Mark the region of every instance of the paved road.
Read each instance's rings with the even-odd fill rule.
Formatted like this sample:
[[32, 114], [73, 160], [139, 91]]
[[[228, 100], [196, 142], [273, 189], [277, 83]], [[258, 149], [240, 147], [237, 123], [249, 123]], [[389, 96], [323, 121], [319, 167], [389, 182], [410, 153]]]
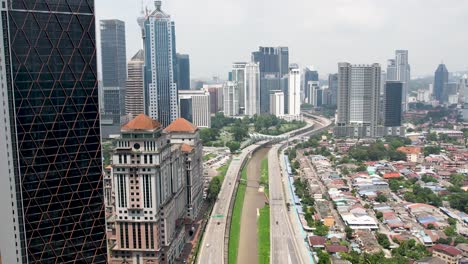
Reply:
[[[270, 233], [271, 245], [271, 263], [285, 264], [290, 263], [292, 264], [307, 263], [308, 255], [302, 253], [301, 247], [305, 247], [301, 237], [295, 231], [291, 223], [286, 204], [285, 192], [282, 181], [280, 163], [278, 156], [278, 152], [280, 145], [274, 145], [268, 154], [269, 164], [269, 174], [270, 196], [270, 207], [271, 229]], [[292, 206], [290, 210], [294, 210]]]
[[[226, 228], [226, 216], [228, 215], [230, 202], [234, 191], [235, 181], [240, 170], [241, 170], [241, 166], [244, 160], [248, 158], [251, 153], [266, 141], [263, 141], [243, 149], [241, 154], [233, 159], [227, 172], [220, 191], [217, 202], [215, 204], [210, 218], [207, 224], [205, 232], [198, 256], [197, 264], [225, 264], [224, 254], [227, 253], [227, 245], [225, 244]], [[310, 127], [312, 124], [308, 124], [304, 129]], [[294, 133], [294, 131], [287, 133], [289, 134]], [[309, 118], [305, 120], [309, 122]]]
[[[270, 208], [271, 226], [271, 263], [276, 264], [291, 263], [289, 264], [304, 263], [309, 263], [313, 261], [310, 256], [310, 252], [304, 240], [304, 233], [295, 213], [294, 206], [291, 206], [290, 211], [287, 210], [286, 203], [288, 202], [293, 205], [293, 199], [289, 190], [286, 168], [281, 167], [282, 161], [279, 160], [278, 151], [283, 144], [278, 144], [273, 146], [268, 155], [269, 161]], [[316, 122], [316, 127], [314, 131], [330, 124], [328, 120], [322, 118], [321, 122]], [[313, 133], [313, 132], [302, 134], [290, 139], [291, 140], [298, 139], [305, 135]]]
[[239, 156], [235, 156], [231, 162], [222, 185], [221, 190], [218, 196], [218, 199], [214, 206], [212, 213], [207, 225], [203, 239], [203, 244], [201, 245], [198, 260], [198, 264], [220, 264], [224, 263], [225, 236], [226, 224], [226, 217], [228, 214], [231, 198], [234, 192], [235, 182], [244, 160], [248, 158], [250, 154], [264, 142], [259, 143], [245, 148]]

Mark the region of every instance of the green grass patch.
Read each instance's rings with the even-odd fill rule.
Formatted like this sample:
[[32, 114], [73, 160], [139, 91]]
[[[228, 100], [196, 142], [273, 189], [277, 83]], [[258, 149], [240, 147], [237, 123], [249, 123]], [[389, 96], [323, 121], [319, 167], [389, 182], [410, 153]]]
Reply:
[[268, 189], [268, 185], [269, 181], [268, 182], [269, 177], [268, 166], [268, 159], [266, 156], [261, 162], [261, 170], [260, 185], [264, 186], [267, 190]]
[[[246, 186], [247, 188], [246, 182], [240, 181], [237, 192], [231, 220], [231, 224], [229, 238], [229, 250], [228, 259], [230, 264], [234, 264], [237, 263], [238, 250], [240, 237], [240, 225], [245, 194], [246, 192]], [[247, 180], [247, 166], [244, 167], [241, 173], [241, 177], [243, 180]]]
[[225, 176], [227, 172], [227, 171], [229, 168], [231, 161], [230, 159], [225, 165], [220, 167], [217, 169], [218, 173], [217, 177], [218, 176], [221, 177], [221, 178], [223, 181]]
[[210, 160], [216, 157], [216, 155], [212, 153], [211, 153], [204, 155], [203, 160], [206, 161]]
[[257, 227], [258, 233], [258, 264], [266, 264], [270, 263], [270, 206], [266, 206], [260, 210], [260, 215], [258, 219]]

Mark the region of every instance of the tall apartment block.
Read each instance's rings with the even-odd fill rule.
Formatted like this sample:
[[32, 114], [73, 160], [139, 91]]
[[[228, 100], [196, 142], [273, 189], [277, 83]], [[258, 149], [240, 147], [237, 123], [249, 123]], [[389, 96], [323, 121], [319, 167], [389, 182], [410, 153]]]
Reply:
[[233, 116], [237, 116], [240, 114], [239, 111], [239, 86], [237, 82], [233, 82], [229, 81], [224, 83], [223, 88], [223, 107], [224, 115], [232, 117]]
[[129, 115], [136, 116], [140, 114], [145, 112], [144, 105], [144, 80], [143, 76], [144, 58], [144, 50], [139, 50], [131, 59], [128, 64], [128, 75], [126, 89], [125, 106], [126, 104], [126, 114]]
[[270, 98], [270, 114], [275, 116], [279, 118], [283, 118], [285, 114], [284, 107], [284, 93], [281, 91], [271, 91]]
[[395, 59], [388, 60], [387, 73], [386, 77], [388, 81], [397, 81], [403, 83], [402, 96], [402, 111], [407, 111], [408, 107], [408, 87], [411, 77], [411, 68], [409, 64], [408, 54], [408, 50], [395, 50]]
[[305, 67], [303, 71], [303, 82], [302, 87], [301, 89], [305, 100], [310, 100], [311, 96], [309, 93], [310, 91], [308, 88], [309, 82], [319, 82], [319, 78], [318, 71], [314, 70], [313, 67]]
[[211, 128], [210, 99], [210, 93], [202, 90], [179, 90], [179, 99], [180, 113], [181, 117], [185, 119], [200, 128]]
[[259, 64], [255, 63], [250, 63], [245, 66], [244, 91], [245, 96], [244, 99], [245, 110], [244, 114], [251, 117], [260, 114], [260, 77]]
[[289, 94], [288, 98], [289, 102], [288, 115], [288, 119], [293, 120], [301, 120], [301, 114], [300, 110], [301, 104], [301, 96], [300, 92], [301, 88], [301, 76], [299, 67], [294, 64], [290, 66], [289, 79]]
[[142, 23], [143, 29], [143, 36], [145, 55], [145, 92], [144, 96], [145, 100], [145, 113], [152, 118], [161, 122], [164, 127], [169, 125], [173, 121], [179, 117], [178, 108], [178, 88], [176, 82], [176, 50], [175, 25], [170, 16], [161, 10], [162, 1], [155, 1], [155, 5], [156, 9], [150, 14], [146, 18]]
[[[404, 136], [404, 130], [399, 127], [388, 127], [384, 126], [381, 116], [380, 106], [381, 68], [379, 64], [365, 65], [354, 65], [347, 63], [339, 63], [338, 83], [337, 114], [336, 125], [334, 129], [335, 135], [341, 137], [356, 137], [360, 138], [367, 137], [400, 136]], [[401, 112], [401, 103], [396, 102], [402, 97], [392, 98], [391, 105], [389, 100], [389, 105], [388, 112], [393, 104], [395, 107], [395, 111]], [[398, 89], [393, 89], [392, 93], [398, 92]]]
[[379, 117], [379, 106], [380, 86], [381, 68], [379, 64], [365, 65], [352, 65], [348, 63], [339, 63], [338, 80], [338, 106], [335, 132], [336, 136], [375, 137], [375, 130], [378, 125]]
[[0, 236], [0, 247], [2, 262], [10, 264], [41, 263], [106, 263], [105, 225], [100, 142], [100, 122], [98, 104], [98, 90], [95, 39], [94, 0], [74, 1], [11, 1], [1, 0], [0, 5], [0, 28], [2, 32], [0, 40], [0, 100], [2, 109], [0, 113], [0, 193]]
[[119, 133], [121, 122], [121, 116], [125, 116], [125, 102], [127, 73], [126, 62], [125, 22], [118, 20], [100, 20], [101, 44], [102, 79], [102, 101], [104, 105], [102, 107], [102, 132], [104, 137], [107, 137], [111, 134]]
[[173, 263], [180, 255], [185, 243], [186, 235], [185, 219], [193, 219], [197, 216], [202, 200], [202, 147], [200, 142], [197, 128], [184, 119], [177, 119], [164, 130], [160, 123], [143, 114], [141, 114], [124, 126], [120, 138], [115, 139], [115, 148], [112, 154], [112, 164], [108, 169], [113, 190], [106, 197], [106, 207], [111, 208], [107, 220], [108, 227], [109, 263], [113, 264], [128, 263]]
[[239, 105], [239, 111], [238, 109], [239, 115], [243, 115], [245, 112], [246, 104], [245, 106], [246, 96], [246, 79], [245, 81], [246, 73], [246, 67], [247, 63], [245, 62], [237, 62], [233, 63], [232, 68], [231, 81], [237, 83], [238, 87], [238, 96], [237, 100]]

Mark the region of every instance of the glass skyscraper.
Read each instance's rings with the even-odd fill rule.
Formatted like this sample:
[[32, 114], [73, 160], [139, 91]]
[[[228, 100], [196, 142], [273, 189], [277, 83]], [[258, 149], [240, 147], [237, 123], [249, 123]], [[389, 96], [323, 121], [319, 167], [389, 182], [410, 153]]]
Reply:
[[0, 249], [3, 263], [106, 263], [106, 248], [101, 156], [95, 36], [94, 0], [40, 0], [36, 1], [2, 0], [0, 4], [2, 37], [0, 43], [0, 81], [2, 108], [0, 120], [0, 176], [0, 224]]
[[287, 80], [289, 72], [289, 52], [288, 47], [259, 47], [258, 51], [252, 53], [252, 61], [259, 64], [260, 70], [260, 113], [269, 113], [270, 109], [270, 91], [278, 90], [282, 90], [285, 96], [285, 108], [288, 112], [288, 82]]
[[155, 1], [156, 10], [149, 14], [143, 24], [143, 33], [145, 53], [145, 112], [152, 118], [162, 123], [164, 127], [168, 126], [174, 120], [179, 117], [178, 100], [178, 90], [176, 82], [176, 71], [175, 67], [176, 53], [175, 26], [170, 16], [161, 10], [162, 1]]
[[435, 73], [434, 86], [434, 97], [441, 103], [445, 103], [444, 98], [445, 90], [447, 89], [447, 85], [449, 80], [449, 73], [445, 65], [446, 64], [440, 64], [437, 69]]
[[127, 76], [126, 61], [125, 25], [124, 21], [116, 20], [100, 20], [101, 42], [102, 79], [103, 93], [103, 100], [104, 104], [103, 109], [103, 117], [107, 119], [112, 119], [114, 124], [120, 129], [120, 117], [125, 115], [125, 92]]
[[176, 55], [177, 59], [177, 84], [178, 90], [190, 90], [190, 62], [189, 55], [187, 54], [181, 54], [177, 53]]

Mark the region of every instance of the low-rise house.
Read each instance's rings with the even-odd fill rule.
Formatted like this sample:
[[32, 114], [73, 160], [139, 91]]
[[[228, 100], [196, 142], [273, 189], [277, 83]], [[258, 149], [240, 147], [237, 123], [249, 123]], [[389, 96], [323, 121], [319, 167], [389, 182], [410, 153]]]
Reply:
[[326, 242], [326, 238], [319, 236], [309, 236], [308, 240], [309, 242], [309, 246], [312, 248], [321, 248], [321, 249], [325, 248]]
[[406, 154], [407, 160], [409, 162], [421, 162], [424, 157], [421, 147], [411, 146], [402, 146], [404, 147], [397, 148], [397, 150]]
[[429, 250], [432, 252], [432, 256], [438, 258], [442, 260], [447, 264], [457, 264], [460, 258], [461, 260], [462, 256], [462, 251], [454, 247], [448, 245], [440, 244], [436, 244]]

